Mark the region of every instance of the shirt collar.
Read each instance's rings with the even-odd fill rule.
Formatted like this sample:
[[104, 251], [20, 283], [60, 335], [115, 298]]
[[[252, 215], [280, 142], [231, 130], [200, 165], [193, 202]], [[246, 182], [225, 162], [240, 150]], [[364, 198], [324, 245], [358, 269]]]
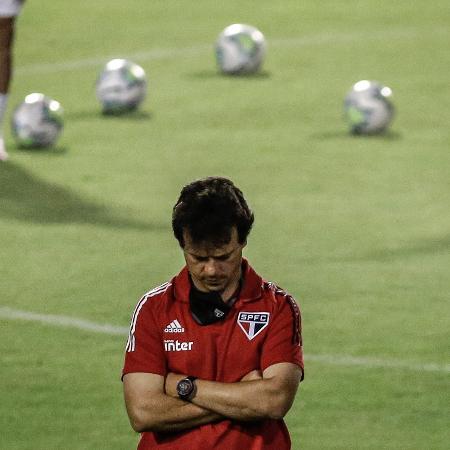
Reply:
[[[245, 258], [242, 258], [242, 263], [243, 285], [240, 291], [239, 297], [236, 301], [240, 301], [247, 302], [261, 297], [263, 280], [253, 269]], [[174, 295], [175, 299], [185, 302], [189, 302], [189, 293], [191, 286], [187, 267], [185, 266], [176, 277], [172, 280], [174, 287]]]

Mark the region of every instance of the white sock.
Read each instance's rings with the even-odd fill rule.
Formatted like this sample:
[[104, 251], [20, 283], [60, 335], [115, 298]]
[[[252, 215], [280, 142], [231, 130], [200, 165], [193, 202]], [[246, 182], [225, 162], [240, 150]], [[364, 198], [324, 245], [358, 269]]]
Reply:
[[0, 161], [5, 161], [8, 157], [8, 155], [6, 151], [4, 146], [2, 130], [3, 128], [3, 121], [6, 110], [7, 102], [8, 98], [8, 94], [4, 94], [0, 93]]
[[6, 94], [0, 93], [0, 129], [3, 125], [3, 121], [4, 115], [6, 111], [7, 104], [8, 98], [8, 94]]

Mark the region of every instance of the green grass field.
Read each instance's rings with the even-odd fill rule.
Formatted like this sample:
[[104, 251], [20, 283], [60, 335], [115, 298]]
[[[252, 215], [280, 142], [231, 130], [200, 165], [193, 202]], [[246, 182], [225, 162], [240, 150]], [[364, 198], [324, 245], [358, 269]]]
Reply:
[[[17, 150], [9, 130], [5, 132], [11, 160], [0, 166], [0, 368], [0, 448], [10, 450], [120, 450], [136, 448], [138, 437], [129, 426], [123, 404], [120, 378], [125, 336], [39, 322], [39, 314], [62, 320], [61, 316], [125, 328], [139, 295], [176, 273], [184, 262], [170, 229], [171, 209], [183, 184], [206, 175], [228, 175], [244, 191], [257, 219], [245, 254], [260, 273], [289, 290], [298, 300], [303, 311], [306, 379], [287, 418], [295, 450], [354, 449], [449, 449], [449, 433], [450, 151], [450, 7], [448, 0], [386, 1], [356, 0], [228, 2], [81, 0], [29, 0], [18, 23], [15, 65], [9, 112], [28, 92], [43, 92], [61, 102], [65, 110], [65, 131], [56, 148], [42, 151]], [[342, 98], [353, 83], [361, 79], [376, 79], [393, 88], [397, 115], [389, 133], [382, 137], [360, 138], [349, 136], [342, 118]], [[144, 67], [149, 79], [148, 97], [140, 111], [125, 117], [102, 117], [95, 95], [95, 80], [104, 63], [112, 57], [129, 57]], [[216, 70], [212, 46], [221, 29], [234, 22], [251, 23], [262, 30], [268, 42], [268, 53], [262, 74], [250, 78], [223, 77]]]

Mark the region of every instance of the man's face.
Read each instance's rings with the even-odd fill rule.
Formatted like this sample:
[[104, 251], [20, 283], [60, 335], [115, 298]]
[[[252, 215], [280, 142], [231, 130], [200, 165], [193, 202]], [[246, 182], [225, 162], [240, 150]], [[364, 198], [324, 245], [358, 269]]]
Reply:
[[237, 289], [241, 274], [242, 251], [246, 244], [239, 244], [237, 229], [233, 227], [230, 241], [225, 244], [215, 244], [207, 242], [193, 243], [188, 232], [184, 230], [183, 235], [185, 244], [183, 250], [186, 263], [194, 284], [200, 291], [207, 292], [217, 292], [221, 294], [223, 299], [228, 299], [234, 292]]

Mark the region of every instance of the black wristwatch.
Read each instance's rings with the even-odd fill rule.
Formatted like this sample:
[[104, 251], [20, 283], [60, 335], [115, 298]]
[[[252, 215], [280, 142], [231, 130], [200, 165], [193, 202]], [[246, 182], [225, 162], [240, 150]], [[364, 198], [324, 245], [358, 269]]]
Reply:
[[177, 384], [177, 391], [179, 398], [186, 401], [190, 401], [195, 396], [196, 392], [196, 385], [195, 381], [197, 377], [192, 376], [188, 376], [180, 380]]

